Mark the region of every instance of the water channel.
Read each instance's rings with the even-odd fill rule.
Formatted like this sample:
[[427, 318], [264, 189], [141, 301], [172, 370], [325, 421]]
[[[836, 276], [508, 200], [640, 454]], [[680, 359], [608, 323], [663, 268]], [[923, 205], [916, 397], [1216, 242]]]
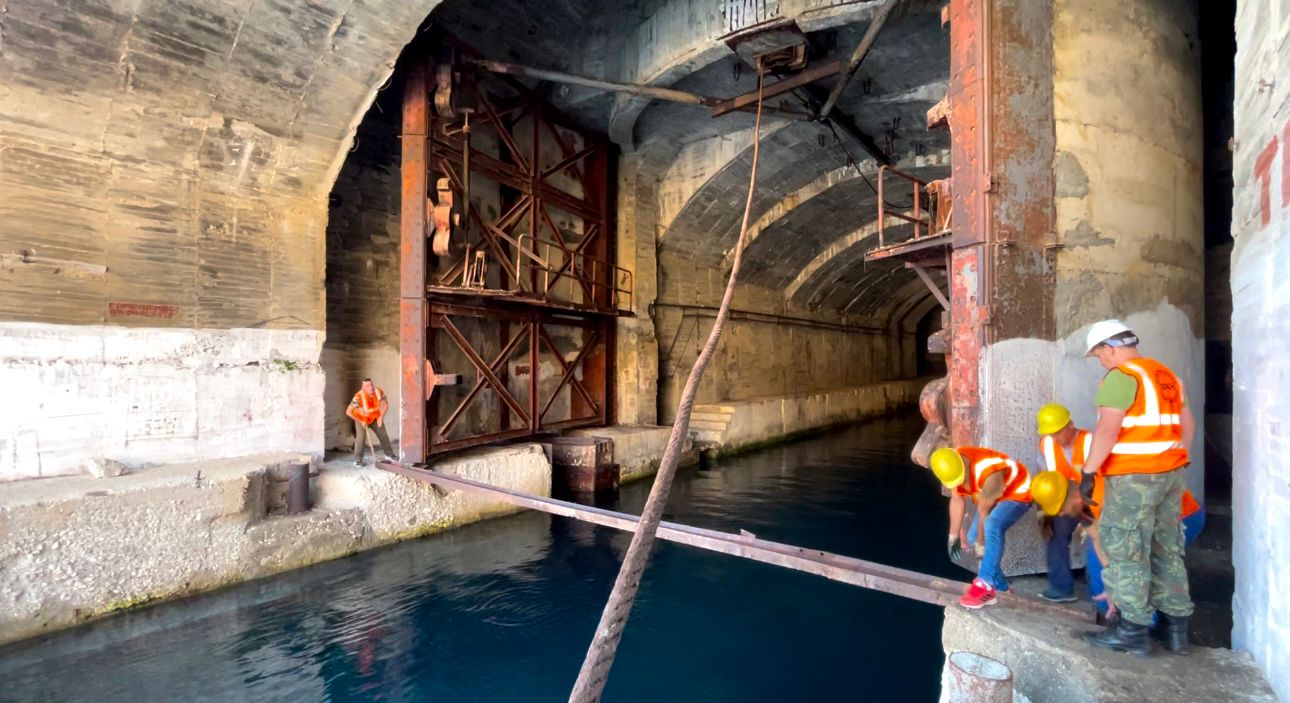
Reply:
[[[0, 650], [0, 701], [565, 701], [629, 538], [627, 534], [536, 512], [487, 522], [177, 602], [151, 607]], [[606, 691], [605, 701], [934, 701], [939, 689], [941, 611], [932, 606], [698, 549], [666, 543], [657, 547]], [[687, 469], [676, 482], [667, 519], [730, 531], [746, 529], [762, 537], [962, 579], [966, 577], [944, 557], [944, 503], [931, 476], [910, 464], [906, 456], [922, 425], [916, 415], [881, 420], [721, 461], [711, 470]], [[637, 513], [648, 493], [648, 480], [624, 487], [617, 509]]]

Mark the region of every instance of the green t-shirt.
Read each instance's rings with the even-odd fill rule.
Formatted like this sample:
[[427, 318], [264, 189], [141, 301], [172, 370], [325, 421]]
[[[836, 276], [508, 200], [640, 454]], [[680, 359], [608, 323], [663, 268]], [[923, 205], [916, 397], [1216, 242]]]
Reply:
[[1117, 369], [1113, 369], [1107, 373], [1099, 387], [1095, 399], [1095, 406], [1100, 407], [1109, 407], [1127, 411], [1132, 405], [1135, 399], [1138, 387], [1137, 379]]
[[1126, 411], [1131, 407], [1136, 396], [1138, 385], [1135, 378], [1116, 369], [1111, 369], [1104, 378], [1098, 389], [1095, 399], [1096, 407], [1109, 407]]

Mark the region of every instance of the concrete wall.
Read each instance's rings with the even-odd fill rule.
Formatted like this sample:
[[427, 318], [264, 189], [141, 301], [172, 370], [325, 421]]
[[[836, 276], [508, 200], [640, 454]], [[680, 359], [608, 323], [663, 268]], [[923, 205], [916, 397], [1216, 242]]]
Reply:
[[[1024, 458], [1034, 454], [1033, 412], [1042, 403], [1057, 401], [1068, 404], [1081, 426], [1095, 425], [1094, 390], [1104, 370], [1084, 357], [1083, 339], [1089, 324], [1111, 316], [1125, 320], [1143, 339], [1142, 351], [1174, 368], [1186, 386], [1187, 400], [1200, 420], [1204, 415], [1204, 267], [1202, 207], [1202, 122], [1200, 118], [1200, 73], [1194, 7], [1162, 0], [1058, 0], [1053, 9], [1053, 108], [1056, 128], [1055, 181], [1056, 216], [1053, 313], [1056, 340], [1012, 339], [990, 345], [982, 356], [982, 382], [986, 442]], [[1203, 492], [1203, 444], [1194, 445], [1189, 486], [1200, 496]]]
[[2, 422], [0, 476], [8, 478], [71, 472], [85, 456], [103, 454], [133, 463], [228, 456], [280, 449], [322, 451], [323, 404], [319, 363], [324, 327], [324, 234], [328, 191], [364, 112], [403, 47], [436, 2], [378, 3], [138, 3], [19, 0], [5, 3], [0, 68], [0, 311], [3, 381], [32, 400]]
[[[1200, 422], [1204, 416], [1204, 251], [1202, 192], [1203, 143], [1196, 10], [1191, 4], [1161, 0], [1115, 1], [1058, 2], [1054, 17], [1054, 104], [1057, 131], [1056, 182], [1058, 243], [1054, 308], [1058, 339], [1065, 340], [1056, 385], [1057, 397], [1074, 399], [1079, 418], [1091, 422], [1092, 384], [1082, 350], [1071, 346], [1071, 341], [1082, 342], [1083, 327], [1105, 317], [1118, 317], [1130, 323], [1144, 340], [1143, 351], [1172, 367], [1186, 385], [1187, 401]], [[1189, 484], [1198, 497], [1203, 494], [1203, 442], [1195, 442]]]
[[701, 443], [726, 451], [756, 446], [813, 431], [881, 415], [915, 405], [926, 378], [875, 383], [862, 386], [834, 388], [814, 393], [768, 397], [708, 404], [696, 406], [696, 417], [724, 416], [725, 428], [715, 432], [691, 429]]
[[[278, 454], [168, 466], [110, 479], [75, 477], [9, 483], [0, 487], [0, 643], [20, 639], [141, 603], [178, 597], [303, 566], [516, 510], [511, 506], [457, 491], [443, 495], [424, 484], [374, 469], [323, 469], [314, 482], [315, 509], [292, 517], [267, 513], [275, 467], [296, 457]], [[480, 450], [442, 463], [435, 468], [487, 483], [541, 495], [550, 495], [550, 466], [538, 445], [518, 445], [501, 449]]]
[[90, 459], [108, 458], [136, 467], [151, 463], [175, 462], [244, 455], [266, 450], [320, 452], [322, 445], [323, 372], [319, 364], [321, 334], [313, 330], [134, 328], [100, 325], [70, 325], [0, 321], [0, 383], [16, 401], [0, 405], [0, 481], [78, 473]]
[[[731, 308], [793, 319], [737, 314], [726, 325], [716, 353], [699, 387], [697, 403], [713, 403], [769, 396], [792, 396], [810, 392], [857, 386], [888, 379], [913, 377], [916, 365], [914, 329], [844, 326], [848, 321], [840, 316], [802, 308], [785, 301], [782, 292], [749, 285], [739, 285]], [[659, 360], [659, 411], [662, 422], [670, 422], [693, 363], [706, 340], [714, 319], [712, 311], [679, 309], [660, 305], [655, 310]], [[666, 252], [659, 256], [659, 301], [718, 307], [724, 291], [727, 273]]]
[[1251, 652], [1283, 700], [1290, 700], [1290, 669], [1285, 662], [1290, 646], [1290, 526], [1290, 443], [1285, 439], [1290, 416], [1284, 392], [1290, 387], [1290, 365], [1283, 350], [1290, 341], [1290, 168], [1290, 128], [1285, 111], [1290, 85], [1284, 78], [1290, 66], [1290, 1], [1240, 0], [1237, 7], [1237, 34], [1234, 172], [1235, 200], [1231, 229], [1235, 240], [1231, 259], [1233, 384], [1233, 560], [1236, 572], [1233, 646]]

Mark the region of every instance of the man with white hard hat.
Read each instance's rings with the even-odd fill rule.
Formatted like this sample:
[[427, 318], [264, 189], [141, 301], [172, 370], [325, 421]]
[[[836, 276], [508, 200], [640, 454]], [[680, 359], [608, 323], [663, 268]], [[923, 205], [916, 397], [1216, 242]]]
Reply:
[[1097, 474], [1105, 476], [1105, 495], [1100, 518], [1101, 542], [1108, 558], [1104, 574], [1105, 584], [1121, 613], [1120, 619], [1101, 631], [1086, 633], [1086, 640], [1097, 646], [1139, 654], [1149, 654], [1148, 631], [1155, 609], [1162, 614], [1156, 633], [1169, 651], [1180, 654], [1188, 653], [1188, 619], [1194, 610], [1183, 560], [1183, 535], [1179, 527], [1180, 508], [1186, 485], [1189, 446], [1195, 431], [1193, 415], [1185, 403], [1183, 384], [1168, 367], [1137, 352], [1138, 338], [1121, 320], [1106, 320], [1092, 325], [1086, 339], [1087, 355], [1095, 357], [1107, 371], [1097, 390], [1098, 420], [1091, 445], [1082, 468], [1086, 492]]

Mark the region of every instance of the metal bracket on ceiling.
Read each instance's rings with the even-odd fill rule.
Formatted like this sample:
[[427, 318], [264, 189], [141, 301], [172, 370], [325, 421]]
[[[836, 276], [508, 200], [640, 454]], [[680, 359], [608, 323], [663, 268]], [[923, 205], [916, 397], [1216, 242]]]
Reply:
[[792, 19], [781, 19], [760, 24], [748, 29], [723, 38], [725, 43], [742, 61], [755, 69], [761, 64], [768, 70], [798, 70], [806, 66], [806, 36]]

